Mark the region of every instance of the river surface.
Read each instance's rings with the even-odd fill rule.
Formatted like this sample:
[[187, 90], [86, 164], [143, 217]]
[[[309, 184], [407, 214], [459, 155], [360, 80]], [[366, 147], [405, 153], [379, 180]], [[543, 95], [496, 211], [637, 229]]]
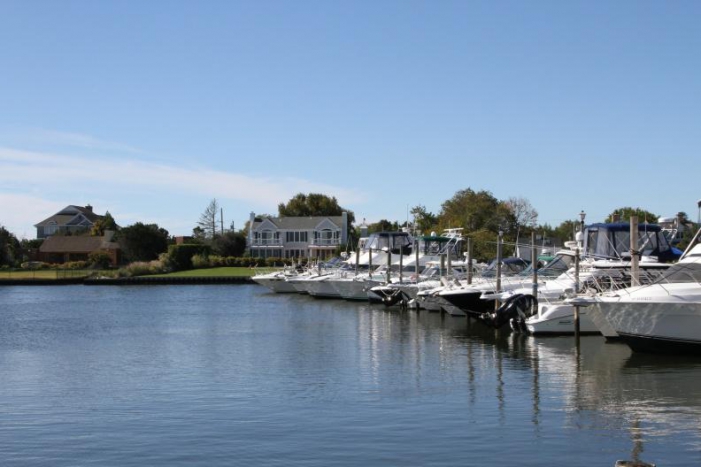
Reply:
[[572, 337], [536, 338], [496, 332], [465, 319], [425, 312], [387, 310], [382, 306], [271, 293], [258, 285], [106, 286], [0, 287], [0, 466], [7, 466], [464, 466], [506, 465], [523, 466], [613, 466], [618, 459], [652, 462], [661, 467], [701, 465], [701, 360], [635, 355], [624, 345], [605, 343], [601, 337], [582, 337], [578, 347]]

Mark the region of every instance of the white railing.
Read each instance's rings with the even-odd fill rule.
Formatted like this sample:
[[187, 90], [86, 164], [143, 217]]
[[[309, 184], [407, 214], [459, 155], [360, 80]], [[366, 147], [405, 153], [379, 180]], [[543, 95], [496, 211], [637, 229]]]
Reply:
[[312, 240], [311, 245], [318, 246], [336, 246], [340, 245], [340, 239], [334, 238], [336, 239], [328, 239], [318, 238]]
[[282, 246], [283, 242], [279, 239], [264, 239], [258, 238], [260, 239], [253, 239], [251, 243], [251, 245], [256, 246]]

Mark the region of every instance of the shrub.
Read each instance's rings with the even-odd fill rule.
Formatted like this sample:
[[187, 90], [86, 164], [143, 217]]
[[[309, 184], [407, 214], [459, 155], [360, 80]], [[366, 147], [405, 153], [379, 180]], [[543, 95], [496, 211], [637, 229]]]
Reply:
[[119, 277], [131, 277], [154, 274], [158, 274], [168, 272], [161, 260], [154, 260], [149, 262], [134, 262], [122, 268], [118, 272]]
[[88, 257], [88, 264], [93, 267], [103, 269], [108, 269], [111, 264], [111, 256], [107, 252], [101, 251], [96, 251], [91, 253]]
[[193, 267], [192, 257], [198, 255], [209, 256], [210, 250], [210, 246], [198, 244], [181, 244], [179, 245], [170, 245], [167, 252], [169, 266], [174, 270], [185, 270], [194, 268]]
[[39, 269], [48, 269], [49, 265], [46, 263], [38, 261], [28, 261], [30, 262], [25, 262], [21, 264], [21, 268], [24, 269], [30, 269], [34, 270]]
[[73, 261], [71, 262], [67, 262], [60, 265], [58, 265], [56, 269], [75, 270], [86, 269], [88, 265], [88, 261]]

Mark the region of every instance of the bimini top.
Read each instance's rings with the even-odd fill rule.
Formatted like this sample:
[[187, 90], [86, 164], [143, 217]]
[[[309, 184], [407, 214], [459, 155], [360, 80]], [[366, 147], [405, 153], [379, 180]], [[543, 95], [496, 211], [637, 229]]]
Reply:
[[374, 250], [385, 250], [389, 249], [394, 254], [401, 252], [408, 255], [411, 251], [411, 246], [413, 243], [413, 238], [406, 232], [397, 231], [395, 232], [379, 232], [370, 234], [365, 244], [365, 249], [371, 248]]

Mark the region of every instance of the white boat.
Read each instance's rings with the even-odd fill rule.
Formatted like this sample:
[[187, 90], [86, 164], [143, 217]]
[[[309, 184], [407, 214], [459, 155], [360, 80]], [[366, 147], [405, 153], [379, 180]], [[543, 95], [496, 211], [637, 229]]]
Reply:
[[[359, 273], [355, 275], [349, 274], [331, 279], [330, 283], [334, 286], [341, 297], [350, 300], [367, 300], [381, 302], [383, 297], [370, 289], [381, 284], [399, 281], [412, 281], [411, 276], [416, 277], [417, 269], [419, 274], [429, 263], [439, 261], [442, 254], [445, 258], [450, 257], [453, 261], [457, 261], [460, 245], [463, 240], [460, 229], [448, 229], [440, 235], [433, 234], [419, 237], [415, 240], [405, 232], [384, 232], [372, 234], [365, 243], [365, 250], [359, 255], [358, 264]], [[388, 269], [388, 260], [391, 262]], [[391, 255], [388, 259], [387, 252]]]
[[[583, 305], [590, 305], [590, 313], [606, 321], [619, 337], [635, 351], [687, 353], [701, 353], [701, 244], [697, 244], [687, 250], [681, 260], [672, 266], [653, 284], [638, 286], [588, 298], [579, 298], [574, 302]], [[699, 239], [700, 229], [694, 240]]]
[[[630, 225], [622, 223], [594, 224], [587, 226], [584, 235], [578, 234], [583, 244], [584, 258], [580, 261], [579, 292], [588, 291], [600, 292], [629, 286], [631, 282], [630, 269]], [[574, 333], [574, 325], [567, 332], [568, 320], [565, 316], [569, 310], [573, 316], [573, 308], [566, 306], [557, 306], [566, 293], [574, 296], [576, 283], [573, 269], [575, 250], [559, 250], [555, 259], [539, 270], [538, 297], [539, 308], [547, 307], [534, 317], [532, 312], [522, 313], [521, 320], [528, 318], [533, 326], [533, 333], [546, 332]], [[491, 313], [492, 304], [483, 299], [502, 299], [517, 295], [523, 295], [526, 301], [532, 300], [532, 285], [527, 270], [520, 276], [502, 278], [500, 295], [495, 295], [494, 280], [481, 280], [469, 286], [441, 292], [441, 296], [467, 312], [480, 316], [485, 313]], [[673, 253], [659, 226], [640, 224], [638, 249], [642, 255], [640, 263], [640, 280], [644, 283], [652, 282], [671, 265], [658, 259], [673, 259]], [[492, 315], [491, 322], [499, 326], [505, 323], [501, 316]], [[560, 275], [553, 278], [550, 270]], [[585, 329], [580, 319], [580, 332]], [[522, 303], [516, 307], [524, 308]]]
[[[528, 332], [535, 335], [554, 335], [573, 334], [575, 327], [575, 319], [574, 306], [568, 303], [560, 302], [551, 304], [539, 304], [537, 314], [525, 320], [525, 325]], [[581, 334], [600, 334], [599, 329], [592, 320], [589, 315], [587, 308], [580, 308], [579, 313], [579, 325]]]
[[286, 279], [289, 277], [297, 276], [298, 272], [293, 268], [284, 268], [286, 269], [269, 272], [257, 274], [251, 277], [252, 280], [257, 283], [268, 288], [272, 291], [278, 293], [296, 293], [297, 289]]

